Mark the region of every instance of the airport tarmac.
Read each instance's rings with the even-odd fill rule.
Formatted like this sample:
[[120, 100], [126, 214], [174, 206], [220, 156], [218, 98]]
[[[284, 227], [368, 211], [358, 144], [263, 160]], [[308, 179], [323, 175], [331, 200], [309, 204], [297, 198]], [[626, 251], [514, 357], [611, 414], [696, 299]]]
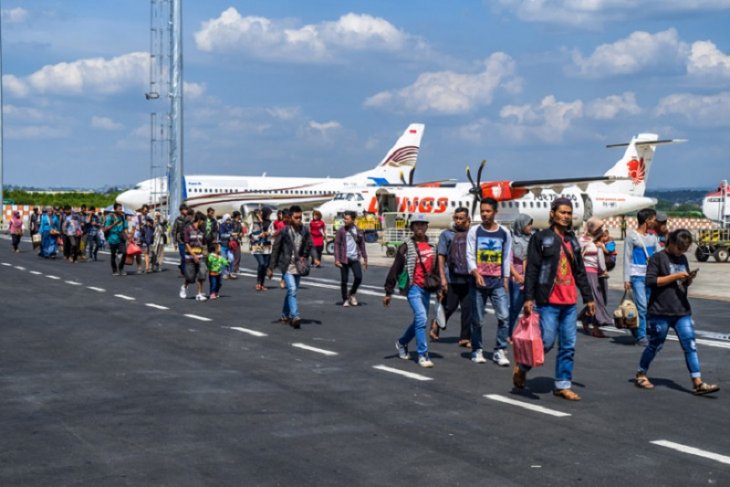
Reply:
[[[172, 256], [162, 273], [112, 278], [106, 255], [103, 262], [72, 264], [41, 259], [29, 251], [13, 255], [4, 244], [0, 252], [0, 290], [3, 306], [0, 339], [0, 438], [0, 485], [380, 485], [417, 483], [439, 485], [730, 485], [730, 440], [727, 427], [730, 338], [727, 326], [727, 301], [693, 299], [703, 377], [722, 386], [715, 396], [693, 397], [680, 345], [670, 338], [649, 372], [657, 387], [651, 391], [639, 390], [631, 383], [641, 351], [622, 330], [609, 330], [609, 340], [578, 335], [574, 387], [584, 400], [574, 404], [551, 395], [555, 350], [547, 356], [545, 365], [529, 374], [527, 392], [512, 390], [510, 368], [471, 363], [467, 350], [457, 347], [458, 316], [429, 351], [436, 367], [429, 371], [397, 358], [393, 344], [412, 316], [405, 301], [397, 298], [388, 310], [381, 307], [382, 285], [387, 268], [375, 266], [366, 271], [358, 308], [339, 307], [339, 272], [328, 262], [304, 280], [298, 297], [304, 321], [301, 331], [277, 323], [284, 294], [273, 281], [267, 293], [254, 292], [253, 259], [245, 255], [241, 279], [224, 282], [221, 300], [202, 303], [176, 296], [181, 283]], [[487, 315], [484, 338], [494, 337], [494, 317]], [[612, 290], [609, 302], [616, 303], [621, 293]]]

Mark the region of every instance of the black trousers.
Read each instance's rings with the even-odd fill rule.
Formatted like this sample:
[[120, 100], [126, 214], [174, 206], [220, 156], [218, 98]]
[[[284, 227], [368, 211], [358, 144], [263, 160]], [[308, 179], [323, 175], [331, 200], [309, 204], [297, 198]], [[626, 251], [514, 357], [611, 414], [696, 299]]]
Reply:
[[[122, 272], [125, 264], [126, 256], [126, 244], [123, 242], [118, 244], [109, 244], [110, 251], [111, 255], [111, 266], [114, 273], [118, 272]], [[118, 265], [117, 259], [117, 255], [121, 256], [121, 260]]]
[[472, 301], [469, 291], [469, 283], [459, 284], [449, 283], [447, 293], [443, 304], [447, 323], [452, 314], [460, 307], [461, 309], [461, 323], [460, 340], [469, 340], [471, 337]]
[[[343, 302], [348, 299], [350, 295], [355, 295], [362, 281], [362, 269], [359, 260], [350, 260], [346, 263], [342, 263], [340, 270], [341, 276], [341, 293]], [[349, 270], [352, 269], [354, 279], [352, 287], [348, 293]]]

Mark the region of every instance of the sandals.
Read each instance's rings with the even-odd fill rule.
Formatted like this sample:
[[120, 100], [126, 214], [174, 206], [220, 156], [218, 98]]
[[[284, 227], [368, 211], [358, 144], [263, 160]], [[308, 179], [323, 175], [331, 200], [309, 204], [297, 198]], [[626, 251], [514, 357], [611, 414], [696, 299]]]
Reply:
[[[553, 390], [553, 395], [571, 401], [580, 401], [581, 397], [571, 389], [567, 388], [563, 389], [557, 389]], [[514, 380], [514, 375], [513, 378]]]
[[429, 336], [431, 341], [439, 341], [439, 329], [437, 323], [433, 321], [430, 328], [429, 332]]
[[600, 328], [601, 327], [594, 326], [590, 333], [591, 336], [597, 338], [607, 338], [607, 337]]
[[694, 395], [703, 395], [713, 393], [719, 391], [719, 386], [715, 384], [710, 384], [702, 382], [694, 386]]
[[645, 374], [637, 373], [634, 384], [635, 383], [636, 387], [647, 390], [653, 389], [654, 385], [650, 382], [648, 378]]

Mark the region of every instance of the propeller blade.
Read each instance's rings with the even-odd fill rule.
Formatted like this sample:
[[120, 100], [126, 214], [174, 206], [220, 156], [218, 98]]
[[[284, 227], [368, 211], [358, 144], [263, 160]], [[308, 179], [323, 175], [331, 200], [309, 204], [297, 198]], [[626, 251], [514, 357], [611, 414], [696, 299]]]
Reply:
[[482, 160], [479, 167], [477, 175], [477, 186], [479, 186], [480, 188], [482, 172], [485, 166], [486, 162], [486, 160]]
[[466, 168], [466, 172], [467, 178], [472, 186], [474, 186], [474, 182], [471, 175], [470, 168], [467, 164]]

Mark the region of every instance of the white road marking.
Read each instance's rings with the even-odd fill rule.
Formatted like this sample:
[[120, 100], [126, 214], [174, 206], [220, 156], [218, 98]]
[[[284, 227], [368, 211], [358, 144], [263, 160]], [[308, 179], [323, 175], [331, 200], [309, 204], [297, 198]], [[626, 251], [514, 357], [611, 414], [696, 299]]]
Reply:
[[26, 268], [21, 266], [14, 266], [17, 270], [24, 271], [26, 270]]
[[29, 271], [31, 274], [36, 275], [42, 275], [42, 273], [38, 271]]
[[339, 354], [336, 352], [318, 348], [314, 347], [301, 343], [292, 343], [293, 347], [318, 353], [328, 356], [335, 356]]
[[558, 411], [512, 399], [507, 397], [495, 394], [487, 394], [483, 397], [496, 401], [512, 405], [533, 411], [557, 417], [566, 417], [571, 416], [571, 414]]
[[[730, 349], [730, 342], [726, 342], [724, 336], [720, 335], [717, 339], [701, 338], [695, 338], [695, 343], [716, 348]], [[605, 326], [600, 328], [602, 331], [626, 335], [630, 335], [630, 331], [626, 329], [619, 329], [612, 326]], [[672, 333], [668, 334], [666, 339], [672, 341], [679, 341], [678, 337]], [[704, 332], [696, 330], [696, 334], [712, 337], [712, 332]], [[579, 320], [575, 326], [580, 329], [583, 326]], [[724, 340], [722, 341], [716, 341], [718, 340]]]
[[83, 284], [78, 282], [66, 280], [65, 283], [69, 284], [70, 285], [76, 286], [80, 286]]
[[161, 310], [169, 310], [169, 308], [161, 305], [159, 305], [152, 303], [146, 303], [145, 306]]
[[707, 451], [673, 442], [665, 440], [657, 440], [655, 441], [651, 441], [650, 443], [672, 449], [680, 452], [705, 458], [719, 462], [730, 466], [730, 456], [723, 455]]
[[[725, 342], [721, 342], [705, 339], [695, 339], [696, 344], [699, 344], [708, 346], [718, 348], [730, 349], [730, 343]], [[679, 341], [678, 337], [672, 335], [668, 335], [666, 339], [674, 341]]]
[[383, 365], [376, 365], [372, 368], [392, 373], [416, 380], [423, 381], [428, 381], [433, 380], [432, 378], [422, 375], [410, 372], [407, 372], [399, 369], [393, 368]]
[[136, 298], [121, 294], [115, 294], [114, 296], [125, 300], [132, 301], [136, 300]]
[[257, 337], [264, 337], [269, 336], [265, 333], [245, 328], [239, 327], [229, 327], [230, 329], [244, 333]]
[[212, 319], [193, 314], [184, 314], [184, 316], [189, 318], [194, 319], [201, 321], [209, 322], [213, 320]]
[[3, 266], [12, 267], [12, 264], [11, 263], [3, 262], [2, 264]]
[[103, 293], [101, 292], [106, 292], [106, 290], [102, 288], [91, 286], [87, 286], [87, 290], [88, 289], [98, 292]]
[[46, 275], [47, 278], [55, 280], [60, 280], [61, 278], [57, 276], [53, 275]]

